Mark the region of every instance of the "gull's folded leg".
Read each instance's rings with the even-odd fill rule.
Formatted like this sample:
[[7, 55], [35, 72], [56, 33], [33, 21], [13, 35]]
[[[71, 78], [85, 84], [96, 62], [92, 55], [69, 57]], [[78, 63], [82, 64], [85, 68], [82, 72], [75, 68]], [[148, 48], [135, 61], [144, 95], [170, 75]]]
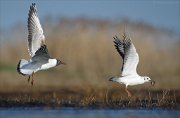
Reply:
[[29, 83], [31, 76], [29, 75], [28, 79], [28, 83]]
[[42, 45], [45, 45], [45, 40], [42, 40]]
[[34, 71], [32, 74], [31, 84], [33, 87], [34, 79]]
[[125, 91], [128, 93], [128, 97], [131, 97], [132, 96], [130, 92], [128, 90], [126, 85]]

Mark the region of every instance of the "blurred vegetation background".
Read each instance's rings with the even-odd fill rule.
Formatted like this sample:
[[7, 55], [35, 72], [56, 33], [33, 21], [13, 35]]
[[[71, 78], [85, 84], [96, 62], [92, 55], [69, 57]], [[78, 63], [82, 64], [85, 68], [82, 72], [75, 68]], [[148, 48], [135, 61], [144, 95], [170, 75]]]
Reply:
[[168, 89], [179, 90], [180, 88], [180, 37], [172, 30], [160, 28], [144, 22], [139, 22], [131, 21], [128, 19], [114, 20], [94, 19], [82, 17], [71, 19], [73, 18], [60, 17], [55, 20], [52, 17], [48, 16], [43, 19], [40, 19], [46, 39], [46, 43], [48, 47], [50, 55], [55, 58], [59, 58], [68, 64], [66, 65], [62, 65], [45, 71], [41, 71], [35, 74], [35, 83], [33, 87], [27, 82], [27, 77], [18, 74], [16, 70], [17, 63], [21, 58], [30, 59], [27, 50], [27, 37], [28, 33], [26, 24], [18, 23], [9, 29], [0, 31], [0, 92], [5, 92], [20, 91], [24, 92], [29, 91], [46, 91], [64, 89], [68, 88], [75, 89], [88, 90], [92, 89], [96, 90], [101, 89], [122, 88], [124, 87], [117, 84], [109, 82], [108, 79], [113, 76], [119, 76], [122, 63], [122, 60], [115, 48], [113, 42], [113, 36], [117, 35], [120, 39], [126, 26], [138, 52], [140, 57], [140, 62], [138, 66], [138, 73], [141, 75], [147, 75], [157, 82], [154, 87], [148, 84], [131, 87], [129, 88], [137, 90], [146, 89], [155, 90]]

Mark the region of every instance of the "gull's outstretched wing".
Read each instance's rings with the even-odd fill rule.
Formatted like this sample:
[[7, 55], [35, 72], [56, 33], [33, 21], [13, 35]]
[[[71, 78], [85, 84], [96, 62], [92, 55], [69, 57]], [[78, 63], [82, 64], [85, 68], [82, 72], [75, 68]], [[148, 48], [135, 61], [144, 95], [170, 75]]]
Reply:
[[33, 3], [30, 7], [29, 13], [28, 16], [28, 34], [29, 32], [28, 37], [28, 50], [31, 57], [33, 57], [34, 56], [36, 51], [41, 47], [42, 43], [43, 42], [45, 41], [45, 37], [43, 33], [43, 30], [40, 23], [37, 13], [37, 11], [35, 3]]
[[125, 33], [124, 32], [123, 39], [124, 40], [120, 40], [117, 36], [113, 37], [114, 39], [115, 46], [117, 50], [121, 56], [123, 60], [123, 64], [121, 70], [121, 76], [124, 76], [133, 74], [137, 74], [137, 73], [136, 69], [139, 61], [139, 58], [138, 53], [137, 53], [135, 48], [129, 36]]

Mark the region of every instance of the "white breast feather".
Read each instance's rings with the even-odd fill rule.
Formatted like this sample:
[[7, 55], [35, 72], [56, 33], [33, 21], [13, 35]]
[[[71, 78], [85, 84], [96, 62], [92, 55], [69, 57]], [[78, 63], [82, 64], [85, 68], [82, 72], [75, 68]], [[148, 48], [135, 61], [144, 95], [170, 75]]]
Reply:
[[42, 65], [40, 70], [45, 70], [56, 66], [57, 62], [57, 60], [55, 59], [49, 59], [47, 64], [44, 64]]

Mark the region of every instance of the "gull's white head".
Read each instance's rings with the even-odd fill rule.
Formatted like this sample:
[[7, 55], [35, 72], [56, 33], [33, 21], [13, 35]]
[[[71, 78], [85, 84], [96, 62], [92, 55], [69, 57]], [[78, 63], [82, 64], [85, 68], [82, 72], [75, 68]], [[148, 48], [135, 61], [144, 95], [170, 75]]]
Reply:
[[144, 76], [141, 78], [145, 81], [143, 82], [151, 82], [151, 86], [152, 84], [154, 87], [155, 81], [151, 80], [150, 77], [146, 76]]
[[151, 81], [150, 77], [146, 76], [141, 77], [143, 78], [144, 82], [150, 82]]

